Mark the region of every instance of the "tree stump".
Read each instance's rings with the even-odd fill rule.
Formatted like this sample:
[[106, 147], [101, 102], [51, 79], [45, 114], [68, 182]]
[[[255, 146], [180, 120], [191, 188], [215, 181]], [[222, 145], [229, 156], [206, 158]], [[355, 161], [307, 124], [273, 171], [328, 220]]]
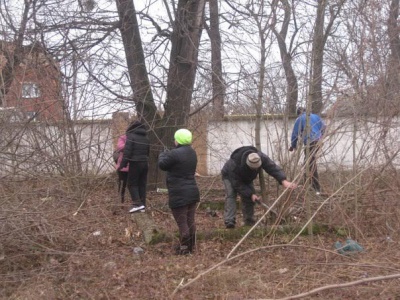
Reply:
[[147, 244], [154, 244], [159, 243], [159, 242], [168, 240], [170, 237], [169, 238], [165, 232], [164, 232], [159, 228], [151, 217], [151, 215], [146, 213], [133, 213], [132, 216], [132, 220], [137, 224], [139, 228], [142, 232], [144, 240]]

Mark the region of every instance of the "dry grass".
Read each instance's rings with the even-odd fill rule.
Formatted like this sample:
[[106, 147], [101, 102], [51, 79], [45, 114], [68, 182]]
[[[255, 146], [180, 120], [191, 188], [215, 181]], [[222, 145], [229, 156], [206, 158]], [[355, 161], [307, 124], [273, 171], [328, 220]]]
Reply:
[[[199, 208], [197, 216], [198, 232], [220, 232], [216, 234], [203, 234], [204, 239], [199, 240], [196, 253], [190, 256], [181, 257], [172, 254], [172, 241], [165, 242], [150, 246], [143, 243], [139, 229], [128, 214], [129, 204], [115, 206], [117, 198], [113, 181], [109, 179], [83, 180], [70, 180], [42, 178], [30, 181], [12, 182], [2, 182], [0, 187], [1, 197], [0, 233], [2, 246], [0, 258], [0, 299], [249, 299], [279, 299], [303, 293], [320, 287], [400, 273], [400, 253], [399, 248], [400, 234], [399, 187], [384, 180], [368, 180], [374, 177], [370, 173], [362, 182], [371, 184], [360, 190], [360, 198], [358, 220], [354, 219], [354, 190], [349, 188], [329, 200], [316, 216], [314, 223], [328, 225], [328, 229], [312, 237], [301, 235], [291, 243], [297, 228], [307, 220], [302, 192], [288, 198], [291, 207], [296, 206], [296, 219], [290, 218], [291, 231], [247, 238], [238, 248], [228, 261], [226, 257], [241, 238], [225, 234], [221, 208], [214, 217]], [[332, 288], [309, 295], [306, 299], [400, 299], [400, 279], [383, 279], [340, 288]], [[177, 230], [176, 225], [166, 206], [166, 195], [149, 192], [149, 213], [162, 228], [173, 235]], [[199, 178], [203, 201], [223, 201], [222, 185], [218, 178]], [[338, 255], [332, 246], [336, 240], [344, 241], [347, 235], [352, 235], [365, 248], [365, 252], [347, 256]], [[322, 199], [312, 198], [311, 202], [313, 211], [320, 205]], [[144, 253], [140, 255], [134, 253], [134, 247], [143, 247]], [[257, 206], [257, 216], [262, 217], [264, 210]]]

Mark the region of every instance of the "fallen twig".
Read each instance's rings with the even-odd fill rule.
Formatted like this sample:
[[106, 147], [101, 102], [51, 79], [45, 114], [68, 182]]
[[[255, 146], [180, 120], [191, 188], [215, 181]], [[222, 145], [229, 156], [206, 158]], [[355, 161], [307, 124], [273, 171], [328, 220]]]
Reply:
[[346, 287], [353, 286], [369, 282], [385, 280], [391, 279], [400, 278], [400, 273], [389, 275], [384, 276], [380, 276], [368, 278], [366, 278], [359, 280], [349, 282], [340, 284], [335, 284], [323, 286], [303, 293], [283, 298], [275, 298], [265, 299], [268, 300], [284, 300], [297, 299], [305, 297], [325, 290], [338, 288], [342, 288]]

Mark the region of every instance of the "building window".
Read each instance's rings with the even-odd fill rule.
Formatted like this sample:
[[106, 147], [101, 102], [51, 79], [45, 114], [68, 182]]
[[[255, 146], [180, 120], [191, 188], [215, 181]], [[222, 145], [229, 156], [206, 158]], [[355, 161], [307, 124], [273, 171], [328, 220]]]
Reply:
[[37, 119], [38, 113], [33, 111], [30, 111], [25, 113], [28, 120], [31, 121], [37, 121]]
[[22, 88], [22, 97], [25, 98], [36, 98], [40, 97], [40, 90], [38, 84], [34, 83], [23, 83]]

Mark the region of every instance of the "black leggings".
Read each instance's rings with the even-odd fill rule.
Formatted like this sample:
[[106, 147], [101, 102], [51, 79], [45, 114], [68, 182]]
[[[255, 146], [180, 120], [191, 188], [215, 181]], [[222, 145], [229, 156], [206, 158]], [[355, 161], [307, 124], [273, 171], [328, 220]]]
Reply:
[[148, 165], [148, 161], [129, 161], [129, 169], [127, 182], [127, 186], [131, 196], [134, 205], [146, 205], [146, 189], [147, 183]]

